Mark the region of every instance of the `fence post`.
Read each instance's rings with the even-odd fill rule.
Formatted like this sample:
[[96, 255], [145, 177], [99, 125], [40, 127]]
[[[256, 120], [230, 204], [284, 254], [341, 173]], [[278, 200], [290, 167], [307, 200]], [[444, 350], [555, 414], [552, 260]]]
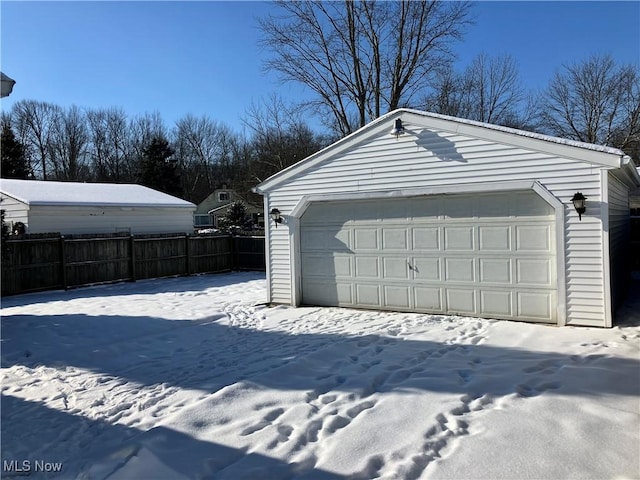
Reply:
[[61, 235], [60, 240], [60, 253], [61, 273], [62, 285], [65, 290], [68, 288], [67, 282], [66, 261], [65, 241], [65, 237]]
[[239, 265], [238, 256], [238, 250], [237, 237], [232, 234], [231, 237], [231, 251], [232, 255], [231, 270], [233, 271], [237, 271], [239, 270], [238, 265]]
[[136, 275], [135, 262], [136, 264], [135, 255], [135, 242], [134, 235], [130, 235], [129, 239], [130, 247], [130, 273], [131, 281], [134, 282], [136, 281]]
[[185, 244], [186, 264], [186, 273], [187, 275], [191, 275], [190, 263], [190, 238], [189, 234], [185, 234]]

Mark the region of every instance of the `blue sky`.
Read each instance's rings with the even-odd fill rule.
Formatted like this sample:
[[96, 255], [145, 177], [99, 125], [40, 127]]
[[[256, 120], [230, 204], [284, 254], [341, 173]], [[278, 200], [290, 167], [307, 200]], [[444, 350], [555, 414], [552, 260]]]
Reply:
[[[67, 107], [73, 104], [91, 108], [119, 106], [131, 115], [158, 110], [169, 126], [186, 114], [205, 115], [228, 125], [238, 132], [242, 131], [241, 118], [249, 105], [273, 93], [294, 100], [306, 94], [301, 87], [279, 84], [276, 75], [262, 71], [262, 62], [267, 53], [258, 46], [259, 34], [256, 19], [272, 10], [274, 6], [263, 2], [176, 2], [162, 1], [134, 2], [20, 1], [2, 0], [0, 4], [1, 26], [0, 69], [17, 81], [14, 92], [2, 101], [2, 110], [10, 110], [13, 103], [21, 99], [36, 99]], [[455, 45], [461, 67], [481, 52], [513, 55], [518, 62], [525, 87], [543, 89], [555, 70], [563, 64], [582, 60], [594, 53], [611, 53], [618, 62], [640, 64], [640, 2], [567, 2], [475, 2], [474, 10], [477, 21], [468, 31], [464, 41]]]

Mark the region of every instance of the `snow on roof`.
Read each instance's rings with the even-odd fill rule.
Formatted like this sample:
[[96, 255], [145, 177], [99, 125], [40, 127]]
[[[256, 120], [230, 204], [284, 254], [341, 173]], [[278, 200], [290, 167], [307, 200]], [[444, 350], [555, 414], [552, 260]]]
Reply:
[[586, 149], [616, 155], [623, 157], [626, 155], [623, 151], [612, 147], [582, 142], [518, 129], [456, 117], [411, 109], [402, 109], [389, 113], [405, 112], [427, 117], [456, 122], [462, 124], [472, 125], [497, 131], [500, 131], [526, 137], [579, 148]]
[[140, 185], [129, 184], [84, 183], [28, 180], [1, 179], [0, 184], [0, 191], [4, 194], [30, 205], [81, 205], [85, 206], [156, 207], [196, 207], [193, 203], [178, 198]]

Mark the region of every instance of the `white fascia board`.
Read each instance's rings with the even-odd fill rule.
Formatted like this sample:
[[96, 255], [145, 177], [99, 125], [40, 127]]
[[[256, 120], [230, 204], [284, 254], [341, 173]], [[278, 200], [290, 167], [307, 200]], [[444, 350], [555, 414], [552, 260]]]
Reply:
[[487, 124], [437, 115], [426, 112], [410, 111], [406, 113], [413, 122], [426, 128], [453, 133], [494, 142], [546, 153], [561, 157], [614, 168], [622, 166], [623, 153], [611, 148], [603, 147], [603, 151], [596, 150], [597, 145], [584, 144], [580, 142], [566, 141], [562, 139], [496, 125]]
[[[0, 192], [3, 196], [10, 198], [25, 205], [29, 208], [30, 204], [28, 201], [11, 194], [4, 192]], [[1, 206], [1, 202], [0, 204]]]
[[252, 189], [255, 193], [259, 193], [263, 194], [282, 182], [311, 167], [358, 144], [383, 131], [390, 131], [392, 127], [391, 123], [386, 122], [396, 116], [400, 116], [403, 112], [402, 110], [396, 110], [382, 116], [354, 132], [295, 164], [288, 167], [273, 175]]
[[633, 186], [640, 186], [640, 173], [637, 167], [636, 167], [632, 158], [626, 155], [623, 159], [623, 170], [625, 173], [631, 180]]

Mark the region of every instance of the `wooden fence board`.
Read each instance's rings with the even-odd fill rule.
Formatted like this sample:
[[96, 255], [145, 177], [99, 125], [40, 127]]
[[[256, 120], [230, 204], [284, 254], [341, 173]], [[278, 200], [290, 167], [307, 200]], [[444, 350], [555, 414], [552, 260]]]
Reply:
[[234, 270], [265, 270], [264, 237], [198, 236], [177, 236], [173, 235], [151, 236], [110, 236], [90, 237], [84, 236], [8, 240], [9, 257], [2, 262], [2, 295], [7, 295], [51, 289], [77, 287], [90, 284], [194, 274], [222, 272]]

